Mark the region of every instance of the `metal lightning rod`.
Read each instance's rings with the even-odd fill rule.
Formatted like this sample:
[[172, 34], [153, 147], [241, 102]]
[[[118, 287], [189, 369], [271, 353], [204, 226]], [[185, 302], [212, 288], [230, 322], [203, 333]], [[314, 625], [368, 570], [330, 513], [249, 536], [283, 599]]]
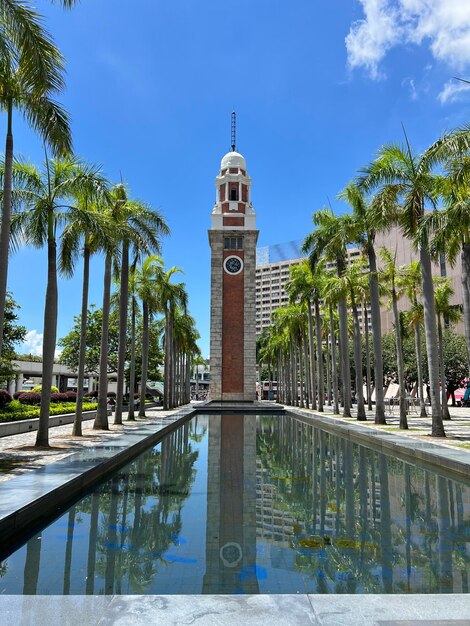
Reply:
[[231, 144], [232, 152], [236, 152], [236, 113], [234, 110], [231, 115]]

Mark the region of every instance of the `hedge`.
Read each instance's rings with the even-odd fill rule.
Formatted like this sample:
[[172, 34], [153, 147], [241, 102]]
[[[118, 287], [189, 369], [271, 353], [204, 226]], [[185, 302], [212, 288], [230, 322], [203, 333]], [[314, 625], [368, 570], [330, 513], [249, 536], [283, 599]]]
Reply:
[[[9, 422], [35, 418], [39, 417], [40, 409], [38, 406], [29, 406], [22, 404], [17, 400], [13, 400], [4, 410], [0, 412], [0, 422]], [[51, 403], [50, 410], [50, 415], [73, 414], [75, 411], [76, 403], [72, 402], [68, 402], [64, 403]], [[89, 402], [83, 402], [82, 407], [83, 411], [96, 410], [98, 404]]]

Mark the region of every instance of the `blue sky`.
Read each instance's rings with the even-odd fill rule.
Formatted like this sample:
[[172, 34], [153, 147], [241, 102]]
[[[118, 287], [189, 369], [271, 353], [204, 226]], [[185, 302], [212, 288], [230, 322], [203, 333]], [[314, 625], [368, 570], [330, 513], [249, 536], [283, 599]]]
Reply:
[[[44, 0], [38, 0], [48, 25], [67, 60], [67, 90], [60, 98], [72, 116], [76, 154], [101, 166], [112, 181], [126, 180], [132, 195], [162, 210], [173, 233], [163, 244], [164, 263], [182, 267], [189, 295], [190, 313], [196, 318], [203, 355], [209, 353], [209, 250], [207, 232], [215, 196], [214, 182], [222, 155], [230, 149], [230, 113], [235, 107], [238, 118], [237, 149], [245, 156], [252, 182], [252, 199], [260, 232], [259, 246], [303, 238], [311, 229], [311, 214], [330, 200], [337, 212], [348, 210], [334, 198], [338, 192], [373, 155], [382, 144], [402, 140], [402, 122], [415, 148], [423, 149], [443, 132], [470, 120], [470, 90], [451, 78], [456, 75], [470, 78], [470, 3], [459, 0], [290, 0], [240, 0], [236, 3], [222, 3], [211, 0], [83, 0], [75, 10], [65, 13]], [[23, 249], [11, 261], [8, 286], [21, 306], [20, 317], [30, 332], [24, 351], [41, 352], [46, 266], [45, 250]], [[66, 334], [80, 308], [81, 269], [72, 280], [60, 280], [58, 338]], [[14, 127], [16, 152], [38, 163], [42, 162], [41, 143], [19, 118]], [[92, 261], [91, 302], [100, 305], [102, 294], [102, 257]], [[5, 132], [5, 114], [1, 117], [0, 132]]]

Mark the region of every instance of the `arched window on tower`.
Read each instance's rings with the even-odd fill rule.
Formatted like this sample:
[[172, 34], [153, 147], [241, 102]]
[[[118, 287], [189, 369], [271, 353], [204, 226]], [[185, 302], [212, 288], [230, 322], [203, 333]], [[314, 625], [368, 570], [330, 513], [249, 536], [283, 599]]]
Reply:
[[238, 189], [238, 183], [230, 183], [229, 194], [229, 200], [232, 201], [237, 201], [239, 200]]

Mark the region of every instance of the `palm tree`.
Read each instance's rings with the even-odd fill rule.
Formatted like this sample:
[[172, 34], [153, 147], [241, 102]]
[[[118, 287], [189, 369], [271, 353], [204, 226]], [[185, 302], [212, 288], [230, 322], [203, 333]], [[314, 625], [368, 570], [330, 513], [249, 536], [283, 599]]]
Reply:
[[361, 421], [366, 421], [366, 416], [364, 403], [363, 384], [362, 359], [362, 345], [361, 332], [358, 311], [358, 304], [364, 297], [367, 277], [364, 272], [364, 265], [360, 262], [354, 262], [345, 269], [341, 277], [334, 277], [325, 285], [324, 294], [327, 300], [338, 301], [343, 298], [349, 297], [349, 302], [353, 317], [354, 327], [354, 355], [356, 379], [355, 384], [356, 388], [357, 408], [357, 419]]
[[164, 391], [163, 408], [167, 410], [174, 407], [173, 378], [173, 364], [174, 360], [173, 345], [173, 329], [175, 312], [177, 307], [186, 311], [187, 305], [187, 294], [184, 283], [171, 283], [171, 279], [173, 275], [182, 271], [178, 267], [173, 267], [161, 274], [158, 289], [159, 310], [163, 312], [165, 320], [164, 345]]
[[418, 387], [420, 406], [420, 417], [427, 417], [423, 387], [422, 363], [421, 348], [421, 325], [424, 320], [424, 313], [422, 303], [418, 302], [417, 295], [420, 291], [421, 287], [421, 268], [418, 261], [413, 261], [409, 264], [404, 266], [400, 269], [400, 276], [399, 281], [411, 303], [411, 309], [406, 312], [406, 318], [413, 329], [415, 341], [415, 349], [417, 368]]
[[337, 196], [346, 201], [353, 210], [353, 217], [356, 223], [357, 242], [361, 247], [365, 256], [367, 256], [369, 267], [369, 283], [374, 359], [374, 375], [376, 404], [375, 417], [375, 424], [385, 424], [385, 410], [383, 376], [382, 337], [380, 311], [380, 300], [375, 241], [377, 233], [383, 231], [392, 219], [391, 210], [393, 210], [389, 202], [384, 202], [384, 197], [379, 194], [369, 203], [359, 187], [354, 182], [350, 182], [348, 186]]
[[131, 301], [131, 341], [130, 352], [129, 375], [129, 405], [127, 419], [129, 421], [135, 421], [134, 410], [135, 377], [135, 355], [136, 333], [136, 315], [137, 311], [136, 290], [136, 269], [139, 255], [135, 254], [130, 270], [129, 281], [129, 290]]
[[400, 423], [400, 429], [408, 429], [406, 410], [406, 393], [404, 375], [404, 364], [402, 342], [401, 322], [398, 307], [398, 300], [400, 296], [398, 284], [398, 269], [396, 266], [396, 251], [394, 255], [387, 248], [381, 248], [380, 253], [383, 263], [383, 268], [381, 271], [381, 278], [390, 295], [394, 321], [396, 339], [397, 361], [397, 367], [399, 387], [399, 401]]
[[129, 250], [134, 242], [134, 251], [138, 251], [140, 255], [147, 254], [153, 251], [159, 254], [160, 250], [160, 236], [169, 234], [169, 228], [161, 215], [142, 202], [130, 200], [125, 186], [121, 183], [113, 188], [112, 192], [113, 200], [120, 210], [116, 212], [116, 217], [121, 225], [126, 227], [124, 232], [129, 233], [123, 236], [121, 244], [120, 267], [118, 271], [120, 275], [119, 333], [119, 339], [117, 373], [117, 391], [114, 424], [122, 424], [122, 411], [124, 384], [127, 329], [129, 269]]
[[290, 300], [292, 304], [298, 301], [307, 303], [308, 323], [309, 355], [310, 355], [310, 382], [312, 393], [312, 409], [317, 409], [316, 392], [314, 339], [313, 324], [312, 300], [315, 304], [315, 318], [317, 322], [317, 349], [319, 346], [319, 352], [317, 352], [318, 372], [318, 410], [323, 412], [323, 371], [321, 351], [322, 347], [321, 336], [318, 336], [318, 324], [322, 325], [319, 316], [319, 293], [315, 286], [311, 269], [307, 259], [303, 259], [300, 264], [292, 266], [290, 270], [290, 279], [286, 285], [286, 290], [290, 296]]
[[145, 417], [145, 401], [147, 382], [149, 338], [149, 325], [150, 319], [154, 311], [158, 310], [158, 295], [160, 286], [164, 272], [162, 259], [154, 254], [145, 258], [140, 268], [135, 271], [135, 288], [138, 295], [142, 302], [143, 323], [142, 340], [142, 363], [141, 384], [139, 410], [139, 417]]
[[[338, 278], [342, 278], [347, 264], [347, 245], [352, 241], [356, 240], [355, 230], [356, 226], [352, 217], [348, 215], [336, 217], [330, 208], [325, 208], [314, 213], [312, 217], [313, 223], [317, 228], [304, 239], [303, 251], [309, 254], [309, 262], [313, 268], [322, 254], [327, 260], [335, 262]], [[346, 298], [344, 294], [338, 302], [338, 308], [340, 320], [340, 337], [341, 367], [343, 387], [343, 416], [351, 417], [351, 387], [348, 342], [348, 323]]]
[[455, 266], [459, 254], [461, 259], [461, 278], [463, 302], [463, 311], [464, 331], [466, 342], [469, 373], [470, 378], [470, 194], [468, 185], [470, 168], [470, 157], [466, 155], [458, 159], [451, 160], [446, 172], [446, 177], [442, 179], [441, 191], [444, 201], [444, 210], [427, 215], [423, 221], [423, 227], [432, 232], [432, 239], [430, 243], [431, 252], [434, 258], [445, 255], [451, 266]]
[[[48, 266], [46, 296], [44, 315], [42, 385], [44, 390], [50, 390], [52, 382], [52, 374], [56, 342], [58, 299], [57, 284], [57, 230], [66, 223], [74, 211], [73, 198], [86, 194], [91, 197], [100, 190], [95, 170], [82, 164], [75, 158], [49, 160], [46, 153], [46, 162], [42, 171], [29, 164], [16, 164], [14, 170], [14, 178], [25, 209], [12, 218], [12, 236], [39, 248], [47, 244], [48, 256]], [[45, 391], [41, 397], [39, 424], [35, 446], [48, 446], [48, 430], [50, 399], [50, 394]]]
[[[101, 250], [112, 247], [114, 242], [113, 235], [110, 231], [110, 225], [103, 217], [101, 210], [104, 202], [109, 201], [107, 195], [107, 182], [98, 170], [95, 173], [95, 180], [96, 190], [91, 196], [86, 189], [78, 196], [76, 206], [70, 208], [70, 221], [64, 228], [61, 239], [61, 247], [59, 261], [59, 269], [65, 276], [73, 276], [76, 263], [81, 252], [83, 259], [82, 304], [81, 311], [79, 357], [77, 379], [77, 394], [75, 415], [72, 435], [77, 436], [82, 436], [82, 408], [85, 367], [86, 342], [88, 307], [89, 271], [91, 255]], [[96, 200], [97, 195], [102, 195], [101, 202]]]
[[454, 292], [449, 279], [444, 280], [439, 279], [435, 288], [435, 299], [438, 330], [440, 370], [441, 390], [441, 399], [443, 411], [443, 419], [450, 420], [450, 414], [448, 409], [446, 391], [446, 379], [444, 353], [444, 346], [443, 327], [444, 323], [457, 323], [461, 318], [461, 314], [457, 307], [450, 305], [450, 299]]
[[[2, 56], [0, 63], [0, 108], [7, 111], [7, 130], [3, 179], [3, 194], [0, 236], [0, 328], [3, 329], [5, 301], [7, 285], [12, 203], [13, 137], [13, 110], [18, 109], [29, 123], [56, 155], [64, 155], [70, 152], [72, 147], [71, 132], [67, 113], [51, 98], [51, 92], [63, 86], [61, 75], [63, 70], [63, 58], [50, 41], [43, 52], [49, 56], [46, 64], [50, 65], [50, 71], [43, 75], [41, 80], [32, 80], [30, 69], [26, 60], [21, 57], [19, 63], [6, 56]], [[0, 353], [1, 355], [3, 342], [3, 330], [0, 333]], [[0, 2], [0, 6], [8, 3]]]
[[453, 157], [466, 152], [470, 145], [470, 128], [466, 128], [445, 135], [434, 143], [420, 155], [413, 153], [406, 137], [406, 146], [393, 145], [385, 146], [380, 150], [377, 159], [364, 170], [358, 186], [367, 192], [377, 188], [388, 188], [390, 204], [396, 204], [398, 199], [402, 203], [397, 220], [405, 237], [410, 238], [419, 251], [419, 258], [421, 265], [424, 314], [424, 324], [428, 362], [431, 401], [432, 423], [432, 437], [445, 437], [441, 404], [439, 400], [439, 356], [437, 346], [437, 331], [431, 261], [427, 231], [422, 228], [427, 204], [435, 209], [438, 193], [436, 167]]

